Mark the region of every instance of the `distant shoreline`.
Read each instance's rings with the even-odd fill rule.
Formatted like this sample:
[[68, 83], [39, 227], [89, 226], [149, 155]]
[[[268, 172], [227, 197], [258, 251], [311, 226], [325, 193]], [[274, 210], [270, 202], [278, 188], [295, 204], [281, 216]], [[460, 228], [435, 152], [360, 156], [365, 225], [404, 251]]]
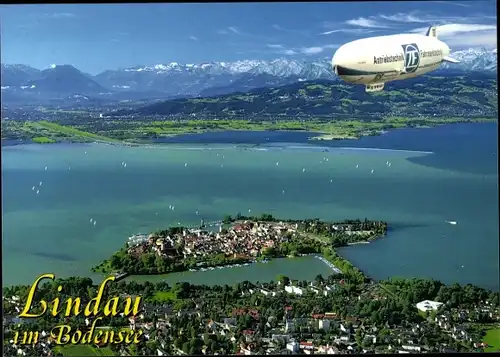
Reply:
[[[478, 118], [474, 119], [448, 118], [422, 120], [410, 118], [388, 118], [375, 123], [367, 123], [360, 121], [337, 121], [325, 122], [312, 120], [306, 123], [302, 123], [295, 121], [284, 121], [279, 123], [269, 122], [255, 122], [236, 120], [217, 121], [213, 120], [203, 124], [203, 120], [192, 122], [186, 121], [186, 123], [165, 121], [160, 123], [160, 127], [142, 127], [147, 124], [140, 121], [135, 122], [133, 127], [127, 137], [120, 139], [109, 137], [107, 132], [96, 134], [92, 133], [90, 127], [85, 131], [74, 129], [73, 127], [49, 122], [30, 122], [27, 126], [32, 130], [29, 134], [34, 136], [28, 139], [17, 139], [6, 137], [2, 138], [2, 146], [10, 146], [18, 144], [35, 143], [39, 145], [51, 145], [55, 143], [78, 144], [93, 143], [97, 142], [111, 145], [130, 146], [139, 146], [157, 144], [161, 144], [161, 140], [176, 137], [209, 133], [240, 132], [273, 132], [309, 134], [307, 142], [346, 140], [356, 140], [369, 136], [379, 136], [398, 129], [418, 129], [431, 128], [444, 125], [464, 123], [475, 124], [497, 122], [497, 118]], [[9, 124], [14, 126], [7, 132], [24, 135], [20, 126], [16, 128], [16, 124]], [[150, 132], [150, 136], [141, 138], [138, 132], [146, 132]], [[5, 143], [10, 141], [16, 144]], [[66, 137], [61, 138], [60, 134]]]
[[[82, 143], [75, 142], [73, 143], [56, 143], [51, 145], [88, 145], [101, 145], [123, 147], [130, 147], [156, 149], [173, 150], [218, 150], [215, 148], [205, 148], [204, 145], [225, 145], [238, 148], [242, 148], [247, 150], [264, 151], [268, 151], [268, 148], [259, 146], [257, 147], [249, 147], [245, 145], [251, 145], [250, 143], [241, 143], [236, 144], [232, 143], [195, 143], [191, 142], [181, 143], [149, 143], [129, 145], [130, 144], [104, 143], [100, 142]], [[403, 153], [429, 155], [436, 153], [429, 151], [411, 150], [368, 147], [358, 147], [354, 146], [350, 147], [336, 146], [332, 146], [324, 147], [306, 143], [295, 143], [298, 144], [309, 144], [302, 147], [285, 145], [281, 146], [273, 146], [273, 148], [279, 148], [283, 150], [298, 150], [296, 149], [318, 151], [318, 149], [323, 149], [329, 151], [378, 151], [399, 152]], [[25, 145], [39, 145], [41, 144], [27, 142], [10, 145], [5, 145], [5, 147], [9, 147]], [[191, 145], [200, 145], [200, 147], [188, 147]], [[286, 145], [291, 143], [282, 143]], [[224, 148], [220, 148], [220, 150], [224, 150]]]

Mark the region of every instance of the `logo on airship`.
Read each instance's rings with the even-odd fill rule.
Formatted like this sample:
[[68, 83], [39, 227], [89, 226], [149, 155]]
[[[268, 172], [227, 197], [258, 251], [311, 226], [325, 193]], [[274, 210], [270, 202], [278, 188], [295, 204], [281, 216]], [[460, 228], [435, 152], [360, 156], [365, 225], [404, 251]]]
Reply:
[[420, 63], [420, 53], [418, 47], [415, 43], [411, 43], [413, 44], [408, 44], [402, 45], [402, 49], [403, 47], [405, 61], [404, 62], [405, 69], [407, 73], [412, 73], [416, 71], [417, 70]]

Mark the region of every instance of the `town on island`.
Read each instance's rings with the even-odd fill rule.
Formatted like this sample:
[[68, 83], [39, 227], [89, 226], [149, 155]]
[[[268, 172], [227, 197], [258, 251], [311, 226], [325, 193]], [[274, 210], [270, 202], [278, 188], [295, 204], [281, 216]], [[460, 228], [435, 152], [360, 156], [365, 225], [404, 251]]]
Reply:
[[[348, 245], [367, 243], [387, 234], [388, 224], [382, 221], [346, 220], [339, 222], [326, 222], [319, 219], [287, 220], [278, 219], [269, 214], [253, 217], [226, 216], [217, 224], [219, 229], [211, 229], [203, 222], [196, 228], [176, 226], [149, 234], [130, 237], [123, 248], [91, 270], [96, 273], [104, 273], [112, 282], [96, 286], [91, 278], [74, 277], [28, 286], [21, 285], [4, 288], [4, 351], [10, 355], [132, 355], [276, 354], [405, 353], [492, 351], [500, 350], [500, 293], [469, 285], [447, 285], [435, 280], [397, 278], [375, 281], [337, 253], [336, 248]], [[322, 261], [331, 268], [332, 274], [326, 277], [319, 275], [312, 281], [299, 281], [281, 274], [272, 282], [243, 281], [233, 285], [194, 285], [184, 281], [171, 286], [165, 281], [138, 283], [133, 275], [149, 275], [188, 271], [203, 271], [266, 262], [276, 258], [310, 255]], [[68, 314], [43, 314], [51, 301], [66, 300]], [[94, 300], [108, 302], [101, 310], [98, 302], [92, 313], [83, 313], [82, 306]], [[70, 329], [87, 334], [89, 343], [74, 343]], [[21, 317], [26, 301], [38, 317], [29, 319]], [[118, 297], [128, 302], [123, 313], [117, 313]], [[133, 298], [136, 302], [134, 313], [129, 309]], [[109, 303], [115, 299], [115, 309], [109, 309]], [[60, 326], [68, 326], [65, 333]]]

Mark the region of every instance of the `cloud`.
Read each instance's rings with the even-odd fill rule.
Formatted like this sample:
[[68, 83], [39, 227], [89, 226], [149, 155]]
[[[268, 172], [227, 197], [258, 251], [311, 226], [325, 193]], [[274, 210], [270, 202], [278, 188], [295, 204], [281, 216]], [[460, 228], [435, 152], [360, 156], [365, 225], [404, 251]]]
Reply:
[[346, 21], [348, 25], [361, 27], [368, 28], [387, 28], [389, 27], [385, 25], [380, 23], [374, 19], [369, 18], [359, 17], [359, 18]]
[[277, 49], [283, 49], [284, 47], [283, 45], [279, 44], [267, 44], [266, 46], [270, 48]]
[[188, 38], [193, 41], [198, 41], [198, 38], [194, 36], [189, 36]]
[[345, 33], [350, 33], [354, 34], [363, 33], [369, 33], [377, 31], [375, 30], [371, 30], [363, 28], [351, 29], [346, 28], [344, 29], [337, 29], [324, 32], [323, 32], [318, 35], [329, 35], [335, 33], [340, 33], [338, 32]]
[[469, 14], [465, 16], [433, 15], [424, 13], [421, 11], [412, 11], [412, 12], [389, 14], [378, 14], [369, 18], [376, 21], [384, 21], [404, 23], [424, 23], [428, 25], [434, 24], [435, 25], [441, 25], [453, 23], [478, 23], [484, 22], [485, 19], [496, 19], [496, 17], [492, 17], [479, 14]]
[[74, 18], [76, 17], [76, 15], [72, 13], [62, 12], [60, 13], [45, 13], [40, 17], [55, 19]]
[[228, 30], [236, 34], [240, 35], [242, 34], [236, 27], [232, 26], [228, 27]]
[[493, 49], [497, 48], [497, 36], [496, 31], [482, 31], [478, 33], [461, 35], [458, 37], [453, 37], [446, 39], [446, 43], [452, 48], [461, 49], [459, 48], [484, 47], [488, 49]]
[[[481, 46], [489, 48], [496, 48], [497, 44], [497, 30], [496, 25], [474, 24], [462, 24], [454, 23], [452, 24], [447, 24], [438, 26], [437, 31], [438, 37], [441, 39], [451, 47], [457, 47], [461, 48], [468, 47], [474, 47]], [[419, 33], [424, 34], [428, 28], [423, 27], [411, 30], [412, 33]]]
[[305, 30], [300, 30], [285, 28], [277, 24], [273, 24], [272, 27], [273, 28], [276, 30], [283, 32], [304, 36], [310, 36], [310, 32]]
[[428, 17], [424, 18], [422, 17], [418, 17], [411, 13], [395, 13], [397, 14], [389, 15], [378, 15], [378, 17], [382, 18], [382, 19], [395, 22], [416, 23], [427, 23], [431, 21]]
[[472, 5], [466, 4], [465, 4], [453, 1], [428, 1], [432, 3], [437, 3], [450, 5], [462, 7], [469, 7]]
[[289, 56], [296, 55], [314, 55], [319, 54], [323, 52], [328, 49], [337, 48], [341, 46], [337, 44], [326, 44], [328, 45], [294, 48], [286, 48], [282, 45], [266, 45], [270, 48], [276, 49], [275, 53], [279, 53], [280, 54]]
[[[472, 24], [446, 24], [444, 25], [438, 26], [438, 36], [450, 36], [455, 35], [460, 33], [464, 33], [480, 31], [496, 31], [496, 25]], [[411, 30], [412, 33], [419, 33], [427, 31], [427, 27], [424, 27]]]
[[327, 49], [337, 48], [341, 46], [337, 44], [330, 44], [332, 45], [317, 46], [300, 48], [299, 50], [301, 54], [311, 55], [318, 54], [323, 52]]
[[320, 53], [324, 51], [324, 48], [320, 47], [306, 47], [308, 48], [303, 48], [301, 49], [301, 53], [306, 54], [316, 54]]
[[243, 34], [238, 28], [233, 26], [230, 26], [225, 29], [221, 29], [217, 30], [217, 33], [222, 35], [226, 35], [230, 33], [233, 33], [239, 35], [243, 35]]

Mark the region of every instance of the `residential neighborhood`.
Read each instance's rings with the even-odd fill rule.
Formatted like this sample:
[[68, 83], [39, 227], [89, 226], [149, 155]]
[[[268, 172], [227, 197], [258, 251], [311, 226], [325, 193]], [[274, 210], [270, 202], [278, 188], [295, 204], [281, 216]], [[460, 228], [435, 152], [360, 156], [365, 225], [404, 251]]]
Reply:
[[[136, 355], [140, 349], [145, 353], [158, 355], [217, 354], [221, 353], [246, 355], [259, 354], [340, 354], [363, 353], [416, 353], [439, 352], [482, 351], [489, 347], [477, 328], [480, 324], [500, 325], [500, 310], [498, 304], [484, 301], [476, 307], [451, 308], [430, 300], [415, 304], [408, 316], [394, 319], [378, 319], [376, 307], [393, 304], [390, 296], [375, 283], [366, 284], [358, 294], [346, 295], [349, 283], [340, 276], [333, 275], [325, 279], [319, 277], [313, 282], [291, 281], [283, 276], [277, 282], [264, 284], [241, 283], [233, 287], [200, 287], [181, 282], [168, 290], [176, 297], [170, 301], [147, 299], [138, 315], [122, 319], [119, 327], [142, 332], [143, 343], [137, 346], [125, 345], [94, 346], [94, 348], [108, 348], [121, 355]], [[16, 319], [12, 313], [23, 307], [19, 297], [4, 298], [4, 305], [10, 310], [4, 317], [4, 330], [11, 342], [3, 347], [18, 355], [50, 355], [55, 353], [54, 340], [50, 335], [50, 328], [41, 331], [36, 345], [14, 345], [12, 334], [18, 325], [29, 323], [24, 320]], [[80, 320], [82, 330], [88, 329], [92, 323], [91, 319]], [[426, 313], [420, 310], [423, 304], [427, 306]], [[228, 299], [227, 304], [221, 299]]]
[[129, 254], [139, 256], [147, 252], [153, 252], [159, 256], [175, 259], [180, 253], [184, 259], [191, 258], [196, 259], [219, 254], [250, 259], [259, 255], [264, 248], [272, 248], [284, 242], [288, 241], [292, 234], [297, 231], [297, 224], [278, 222], [274, 223], [262, 222], [243, 222], [228, 229], [223, 229], [221, 224], [218, 232], [197, 229], [191, 230], [183, 229], [179, 232], [162, 236], [155, 234], [150, 234], [147, 240], [141, 241], [132, 236], [131, 241], [141, 242], [133, 245], [128, 250]]

